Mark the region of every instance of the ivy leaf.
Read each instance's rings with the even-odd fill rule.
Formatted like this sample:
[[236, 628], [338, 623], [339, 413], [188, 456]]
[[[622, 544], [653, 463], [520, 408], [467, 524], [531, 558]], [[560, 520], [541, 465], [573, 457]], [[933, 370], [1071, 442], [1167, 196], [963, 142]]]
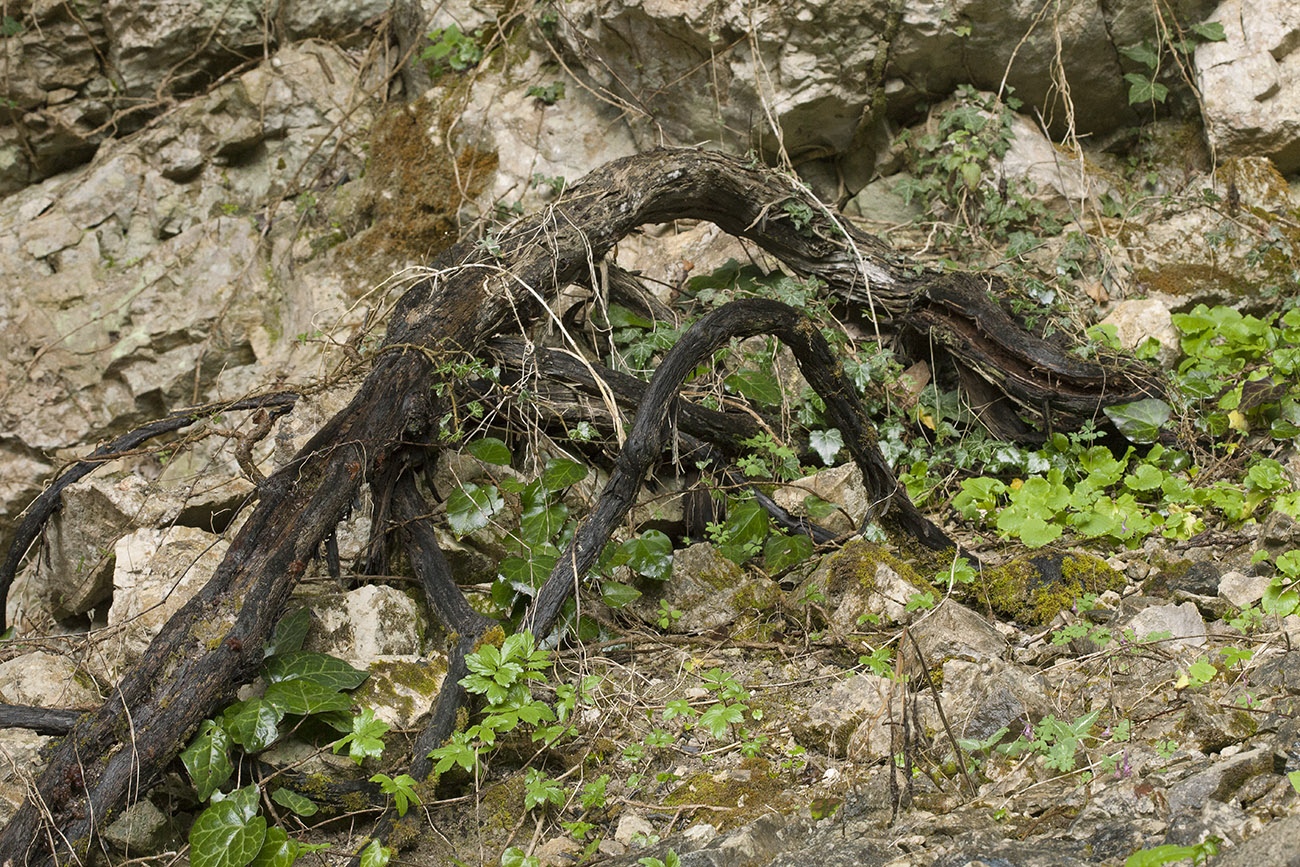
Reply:
[[1203, 22], [1191, 25], [1190, 29], [1204, 40], [1214, 42], [1225, 41], [1226, 35], [1222, 23], [1218, 22]]
[[1163, 103], [1167, 96], [1168, 88], [1162, 84], [1137, 73], [1128, 73], [1123, 77], [1130, 83], [1129, 100], [1130, 105], [1142, 103], [1155, 102]]
[[813, 431], [809, 437], [809, 445], [827, 466], [833, 466], [835, 458], [844, 445], [842, 434], [838, 429], [833, 428], [822, 431]]
[[230, 735], [213, 720], [205, 720], [199, 734], [181, 755], [181, 759], [197, 792], [200, 801], [207, 801], [230, 777], [233, 772], [233, 766], [229, 757]]
[[392, 854], [391, 850], [382, 846], [378, 840], [372, 840], [370, 844], [361, 852], [360, 867], [387, 867]]
[[250, 864], [250, 867], [290, 867], [298, 857], [300, 850], [300, 844], [288, 838], [287, 833], [280, 827], [268, 827], [263, 844], [258, 854]]
[[1102, 408], [1105, 413], [1125, 437], [1136, 443], [1146, 443], [1153, 442], [1158, 438], [1160, 427], [1172, 416], [1172, 406], [1164, 401], [1156, 398], [1149, 398], [1140, 401]]
[[622, 553], [628, 566], [642, 576], [661, 581], [670, 578], [672, 569], [672, 541], [666, 534], [656, 530], [648, 530], [636, 538], [629, 540], [622, 545]]
[[750, 500], [732, 509], [724, 526], [725, 541], [718, 547], [718, 553], [738, 564], [743, 563], [756, 553], [769, 532], [769, 515], [757, 502]]
[[272, 637], [264, 649], [264, 657], [270, 657], [274, 655], [294, 652], [300, 650], [310, 626], [310, 612], [305, 608], [300, 608], [282, 617], [276, 627]]
[[500, 512], [504, 507], [504, 500], [495, 486], [491, 485], [481, 486], [471, 483], [459, 488], [447, 498], [447, 517], [450, 527], [457, 536], [465, 536], [487, 526], [491, 518]]
[[524, 544], [530, 548], [542, 546], [561, 530], [569, 515], [569, 508], [562, 503], [556, 503], [549, 506], [544, 502], [540, 504], [525, 508], [521, 516], [520, 531]]
[[764, 548], [764, 559], [768, 573], [774, 573], [807, 559], [813, 552], [813, 542], [807, 535], [794, 535], [774, 534], [767, 539]]
[[528, 557], [508, 557], [503, 559], [498, 566], [498, 571], [502, 578], [516, 591], [531, 596], [535, 594], [537, 588], [541, 586], [549, 576], [558, 560], [557, 556], [535, 552]]
[[601, 582], [601, 589], [602, 601], [611, 608], [618, 609], [625, 607], [633, 602], [642, 595], [641, 591], [623, 583], [611, 580]]
[[240, 744], [247, 752], [254, 753], [262, 751], [279, 737], [278, 725], [285, 713], [273, 704], [257, 698], [239, 702], [226, 708], [222, 715], [221, 724], [234, 742]]
[[316, 713], [350, 709], [352, 699], [333, 688], [303, 679], [295, 679], [270, 684], [261, 700], [279, 709], [283, 714], [308, 715]]
[[1149, 40], [1144, 40], [1141, 44], [1120, 49], [1120, 53], [1132, 60], [1140, 63], [1153, 70], [1157, 67], [1159, 60], [1158, 52]]
[[502, 466], [509, 466], [511, 462], [511, 452], [502, 440], [492, 437], [483, 437], [467, 444], [466, 449], [473, 456], [484, 463]]
[[754, 370], [743, 370], [724, 378], [725, 385], [743, 396], [763, 405], [774, 406], [780, 404], [782, 396], [779, 382], [772, 374]]
[[286, 787], [281, 787], [272, 793], [271, 797], [273, 801], [287, 808], [297, 815], [303, 817], [308, 817], [318, 812], [318, 806], [310, 799]]
[[369, 677], [369, 673], [352, 667], [343, 660], [325, 654], [299, 651], [275, 656], [266, 663], [265, 677], [269, 684], [298, 679], [306, 680], [334, 690], [348, 690], [356, 688]]
[[540, 480], [542, 487], [549, 492], [557, 492], [584, 480], [588, 474], [588, 468], [584, 465], [568, 459], [561, 458], [549, 460]]
[[245, 867], [257, 857], [263, 846], [267, 831], [266, 818], [256, 815], [258, 792], [255, 784], [238, 790], [221, 800], [216, 800], [198, 817], [190, 831], [190, 862], [193, 867]]

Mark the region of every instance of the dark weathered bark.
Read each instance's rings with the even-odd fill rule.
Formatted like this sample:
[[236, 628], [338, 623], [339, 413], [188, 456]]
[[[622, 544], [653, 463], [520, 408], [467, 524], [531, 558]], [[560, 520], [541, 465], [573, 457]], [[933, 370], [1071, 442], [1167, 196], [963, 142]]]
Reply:
[[[363, 480], [396, 491], [398, 480], [388, 475], [407, 443], [427, 443], [444, 408], [431, 387], [446, 377], [446, 361], [478, 353], [487, 339], [531, 313], [562, 284], [579, 280], [636, 226], [676, 219], [705, 219], [753, 241], [800, 273], [824, 279], [831, 292], [896, 324], [931, 330], [956, 358], [1032, 411], [1059, 403], [1068, 410], [1091, 412], [1104, 403], [1132, 400], [1150, 386], [1139, 374], [1077, 362], [1019, 330], [1004, 331], [1003, 315], [983, 294], [983, 280], [916, 269], [879, 240], [848, 229], [856, 248], [813, 203], [814, 219], [796, 224], [782, 206], [805, 198], [786, 178], [728, 156], [697, 150], [664, 150], [616, 161], [592, 173], [552, 208], [517, 223], [490, 250], [465, 241], [436, 262], [437, 275], [414, 286], [399, 302], [372, 371], [350, 404], [320, 430], [293, 461], [259, 486], [260, 500], [209, 583], [165, 625], [148, 652], [102, 709], [81, 719], [59, 746], [37, 784], [39, 797], [28, 799], [0, 834], [0, 854], [16, 864], [71, 863], [86, 856], [97, 825], [118, 815], [130, 793], [142, 791], [180, 750], [201, 721], [257, 671], [262, 649], [296, 580], [347, 511]], [[907, 515], [909, 506], [885, 465], [867, 458], [868, 485]], [[552, 619], [558, 591], [547, 591], [535, 614], [538, 624]]]
[[550, 633], [566, 600], [574, 593], [578, 581], [592, 566], [615, 526], [629, 512], [648, 469], [661, 455], [671, 432], [669, 417], [682, 384], [696, 367], [732, 339], [772, 333], [792, 350], [804, 376], [825, 403], [826, 419], [841, 431], [846, 446], [863, 475], [864, 485], [875, 507], [869, 520], [893, 511], [891, 517], [900, 529], [933, 549], [951, 548], [954, 544], [910, 502], [878, 448], [871, 423], [841, 365], [810, 318], [783, 303], [752, 298], [727, 304], [696, 322], [662, 360], [646, 392], [631, 431], [618, 456], [615, 468], [591, 514], [583, 521], [524, 618], [523, 625], [539, 636]]
[[0, 728], [22, 728], [46, 735], [62, 735], [67, 733], [84, 712], [74, 710], [14, 705], [0, 704]]

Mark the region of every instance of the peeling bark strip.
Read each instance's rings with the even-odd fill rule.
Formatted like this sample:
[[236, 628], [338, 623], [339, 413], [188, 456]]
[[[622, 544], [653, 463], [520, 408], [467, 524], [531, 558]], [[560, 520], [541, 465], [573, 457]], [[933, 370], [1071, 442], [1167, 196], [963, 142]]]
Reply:
[[[331, 419], [291, 462], [260, 486], [260, 500], [210, 582], [164, 626], [147, 653], [100, 711], [84, 716], [58, 748], [29, 798], [0, 834], [0, 864], [67, 864], [85, 861], [99, 825], [119, 815], [129, 795], [142, 793], [183, 747], [198, 725], [257, 671], [266, 642], [297, 579], [345, 514], [361, 482], [360, 465], [385, 510], [407, 450], [427, 442], [443, 409], [431, 386], [447, 378], [443, 362], [480, 351], [491, 336], [536, 313], [558, 286], [584, 279], [621, 238], [639, 225], [681, 219], [708, 219], [733, 234], [749, 238], [797, 272], [826, 280], [830, 291], [900, 325], [929, 330], [972, 375], [986, 377], [992, 388], [1037, 412], [1054, 403], [1065, 388], [1071, 413], [1135, 399], [1153, 387], [1141, 373], [1081, 363], [1018, 329], [984, 294], [987, 282], [964, 275], [926, 273], [879, 241], [846, 226], [852, 241], [788, 179], [733, 157], [696, 150], [659, 150], [606, 164], [546, 211], [517, 222], [488, 249], [465, 240], [439, 258], [437, 276], [418, 283], [400, 299], [375, 366], [348, 407]], [[888, 468], [869, 458], [874, 492], [898, 491]], [[552, 617], [560, 590], [548, 589], [533, 613], [539, 624]], [[782, 206], [797, 203], [813, 208], [813, 219], [795, 225]], [[905, 495], [894, 494], [896, 508], [907, 511]], [[414, 504], [403, 498], [399, 514]]]

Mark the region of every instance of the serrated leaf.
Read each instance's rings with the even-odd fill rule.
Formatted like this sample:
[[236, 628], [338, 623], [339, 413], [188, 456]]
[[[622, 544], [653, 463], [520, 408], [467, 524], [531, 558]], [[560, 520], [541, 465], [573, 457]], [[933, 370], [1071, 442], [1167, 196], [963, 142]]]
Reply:
[[234, 742], [240, 744], [247, 752], [254, 753], [262, 751], [279, 737], [278, 725], [284, 715], [283, 711], [274, 705], [259, 698], [254, 698], [231, 705], [223, 712], [221, 724]]
[[465, 536], [487, 526], [491, 518], [500, 512], [504, 507], [504, 500], [495, 486], [487, 485], [468, 484], [452, 492], [446, 503], [448, 524], [457, 536]]
[[728, 724], [738, 724], [743, 722], [746, 706], [742, 704], [728, 704], [720, 702], [707, 709], [696, 722], [710, 732], [715, 739], [721, 739], [725, 733]]
[[482, 437], [466, 444], [465, 448], [473, 456], [484, 463], [502, 466], [510, 466], [512, 453], [502, 440], [492, 437]]
[[319, 808], [312, 800], [286, 787], [281, 787], [273, 792], [271, 796], [272, 800], [302, 817], [308, 817], [318, 812]]
[[350, 731], [332, 745], [332, 750], [336, 755], [344, 746], [348, 746], [349, 758], [359, 765], [368, 757], [381, 757], [384, 748], [383, 735], [389, 731], [390, 725], [375, 716], [373, 709], [365, 708], [358, 714], [352, 717]]
[[602, 601], [608, 606], [615, 609], [620, 609], [632, 603], [642, 595], [641, 591], [623, 583], [611, 580], [601, 582], [601, 591]]
[[813, 431], [809, 436], [809, 447], [813, 449], [827, 466], [833, 466], [834, 460], [844, 445], [842, 434], [838, 429], [832, 428], [827, 430]]
[[305, 715], [322, 712], [345, 710], [351, 707], [351, 699], [334, 688], [303, 679], [295, 679], [269, 684], [262, 701], [269, 703], [286, 714]]
[[723, 383], [734, 391], [762, 405], [775, 406], [780, 404], [782, 395], [779, 381], [771, 374], [756, 370], [742, 370], [725, 378]]
[[642, 533], [639, 537], [629, 540], [622, 545], [623, 561], [632, 569], [642, 576], [656, 580], [667, 580], [672, 574], [672, 541], [666, 534], [656, 530], [649, 530]]
[[568, 459], [561, 458], [548, 461], [540, 480], [543, 488], [549, 492], [557, 492], [584, 480], [588, 474], [588, 468], [584, 465]]
[[290, 653], [300, 650], [311, 623], [310, 612], [305, 608], [300, 608], [282, 617], [276, 627], [272, 637], [264, 649], [264, 656], [268, 657], [278, 654]]
[[253, 785], [232, 793], [230, 797], [213, 803], [196, 819], [189, 833], [191, 867], [244, 867], [252, 862], [260, 852], [266, 837], [267, 823], [265, 818], [256, 814], [257, 787]]
[[1172, 406], [1164, 401], [1156, 398], [1150, 398], [1135, 402], [1102, 408], [1104, 412], [1122, 434], [1131, 441], [1137, 443], [1153, 442], [1158, 438], [1160, 428], [1172, 416]]
[[354, 668], [341, 659], [320, 653], [301, 651], [274, 656], [265, 665], [265, 679], [270, 683], [301, 679], [337, 690], [349, 690], [360, 686], [369, 676], [368, 672]]
[[806, 535], [792, 535], [774, 534], [767, 539], [764, 548], [764, 559], [768, 573], [774, 573], [807, 559], [813, 552], [813, 541]]
[[233, 766], [229, 758], [230, 735], [213, 720], [205, 720], [199, 734], [181, 755], [182, 761], [196, 790], [199, 801], [207, 801], [215, 791], [229, 779], [233, 772]]

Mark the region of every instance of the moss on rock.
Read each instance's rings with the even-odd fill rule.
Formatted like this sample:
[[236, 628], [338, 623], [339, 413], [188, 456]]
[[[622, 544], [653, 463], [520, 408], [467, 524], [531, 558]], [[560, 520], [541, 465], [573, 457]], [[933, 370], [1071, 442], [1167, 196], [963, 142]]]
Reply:
[[1126, 584], [1124, 577], [1096, 556], [1082, 553], [1042, 555], [1020, 558], [998, 567], [984, 570], [982, 579], [971, 588], [971, 602], [989, 604], [996, 615], [1027, 625], [1038, 626], [1047, 625], [1060, 611], [1070, 608], [1080, 596], [1088, 593], [1100, 594], [1108, 590], [1118, 590]]

